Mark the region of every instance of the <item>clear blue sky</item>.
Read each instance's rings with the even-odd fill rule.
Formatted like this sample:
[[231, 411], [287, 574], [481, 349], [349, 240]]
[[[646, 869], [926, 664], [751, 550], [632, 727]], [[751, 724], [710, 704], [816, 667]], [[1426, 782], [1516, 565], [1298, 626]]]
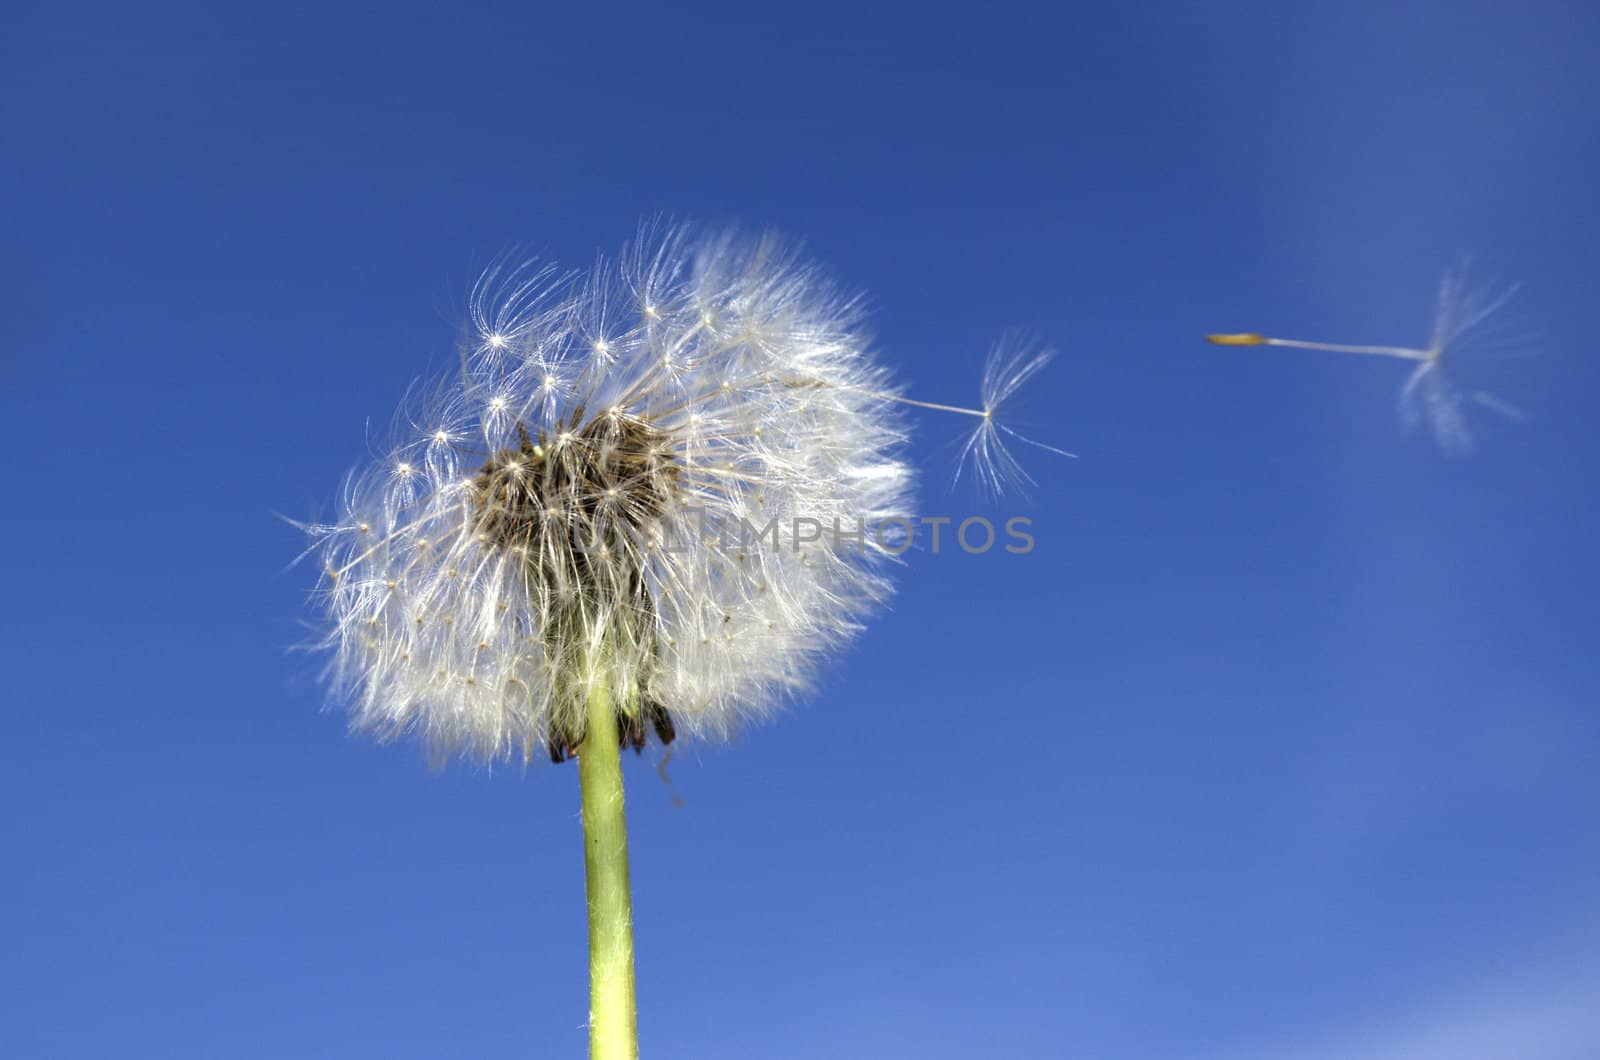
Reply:
[[[895, 605], [828, 672], [817, 697], [736, 744], [679, 754], [668, 790], [646, 758], [630, 765], [643, 1047], [648, 1057], [1493, 1058], [1572, 1060], [1600, 1055], [1600, 690], [1597, 468], [1600, 18], [1588, 3], [1058, 5], [869, 11], [854, 3], [679, 9], [519, 5], [21, 5], [0, 40], [0, 403], [7, 481], [0, 800], [0, 1052], [9, 1057], [578, 1057], [587, 1002], [575, 769], [428, 770], [415, 749], [348, 738], [300, 654], [313, 568], [285, 569], [303, 542], [272, 513], [322, 513], [414, 377], [447, 364], [473, 277], [507, 246], [582, 266], [653, 213], [784, 229], [869, 296], [882, 353], [918, 398], [970, 400], [983, 350], [1005, 328], [1026, 328], [1063, 352], [1028, 394], [1025, 420], [1080, 461], [1029, 453], [1036, 499], [990, 506], [947, 483], [959, 422], [919, 419], [924, 511], [1031, 515], [1039, 547], [1029, 556], [914, 555]], [[1438, 272], [1464, 254], [1524, 288], [1512, 308], [1538, 355], [1510, 363], [1499, 393], [1529, 411], [1523, 425], [1488, 424], [1477, 455], [1450, 459], [1395, 418], [1403, 365], [1288, 351], [1207, 348], [1203, 332], [1247, 328], [1355, 342], [1423, 342]]]

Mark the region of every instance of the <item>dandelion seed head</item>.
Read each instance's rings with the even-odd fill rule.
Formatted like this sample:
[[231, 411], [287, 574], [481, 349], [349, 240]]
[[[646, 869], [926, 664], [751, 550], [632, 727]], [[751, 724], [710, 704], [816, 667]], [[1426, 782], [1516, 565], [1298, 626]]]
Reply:
[[853, 302], [777, 240], [673, 230], [643, 241], [585, 276], [562, 276], [550, 268], [496, 266], [475, 286], [469, 314], [479, 337], [467, 344], [459, 373], [404, 411], [407, 428], [384, 457], [351, 477], [338, 520], [313, 529], [327, 574], [321, 585], [331, 684], [356, 728], [386, 739], [415, 734], [435, 753], [492, 761], [544, 750], [559, 761], [583, 739], [587, 690], [602, 671], [610, 687], [624, 744], [641, 747], [650, 733], [665, 743], [681, 731], [718, 738], [807, 689], [820, 659], [850, 637], [890, 589], [886, 571], [894, 556], [869, 534], [859, 543], [808, 542], [803, 549], [742, 543], [752, 511], [817, 520], [906, 517], [912, 478], [900, 455], [904, 436], [885, 373], [870, 354]]

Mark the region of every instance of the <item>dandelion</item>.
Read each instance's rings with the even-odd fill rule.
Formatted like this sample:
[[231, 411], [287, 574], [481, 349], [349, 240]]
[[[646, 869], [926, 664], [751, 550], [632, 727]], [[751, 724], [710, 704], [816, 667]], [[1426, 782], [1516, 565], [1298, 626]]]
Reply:
[[1507, 344], [1507, 335], [1496, 330], [1492, 318], [1516, 294], [1516, 288], [1472, 287], [1464, 266], [1443, 275], [1437, 297], [1433, 325], [1428, 345], [1421, 348], [1374, 345], [1352, 345], [1273, 338], [1255, 333], [1214, 334], [1206, 336], [1210, 343], [1228, 346], [1277, 346], [1346, 354], [1393, 358], [1414, 363], [1399, 395], [1399, 412], [1407, 426], [1426, 421], [1442, 449], [1457, 452], [1468, 452], [1474, 445], [1466, 414], [1468, 405], [1478, 405], [1515, 421], [1523, 418], [1519, 409], [1484, 391], [1466, 387], [1455, 377], [1466, 353], [1484, 353]]
[[[477, 285], [458, 377], [407, 408], [394, 448], [347, 480], [340, 518], [312, 528], [322, 560], [331, 682], [357, 728], [386, 739], [413, 734], [439, 758], [457, 754], [486, 763], [543, 751], [554, 762], [578, 758], [591, 921], [591, 1048], [594, 1057], [636, 1055], [630, 901], [619, 750], [690, 734], [720, 738], [808, 687], [820, 659], [847, 640], [890, 590], [887, 568], [905, 542], [872, 528], [909, 525], [911, 486], [900, 408], [924, 404], [901, 396], [867, 348], [856, 303], [772, 237], [700, 236], [674, 228], [579, 277], [541, 267], [495, 267]], [[981, 411], [926, 404], [982, 418], [969, 449], [987, 482], [1014, 480], [1021, 470], [999, 442], [993, 411], [1044, 365], [1040, 357], [991, 363]], [[801, 518], [834, 534], [790, 531]]]

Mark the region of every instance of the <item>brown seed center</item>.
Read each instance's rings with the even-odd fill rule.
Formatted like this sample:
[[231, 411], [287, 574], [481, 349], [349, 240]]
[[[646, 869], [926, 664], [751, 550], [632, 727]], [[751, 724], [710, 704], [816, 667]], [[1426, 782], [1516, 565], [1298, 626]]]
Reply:
[[[489, 542], [522, 557], [531, 580], [541, 634], [549, 639], [573, 635], [582, 613], [602, 613], [630, 626], [624, 639], [656, 648], [655, 608], [644, 573], [643, 532], [666, 511], [678, 488], [679, 468], [664, 433], [649, 421], [611, 411], [582, 424], [583, 409], [577, 410], [568, 426], [552, 435], [540, 430], [536, 439], [519, 423], [517, 447], [497, 451], [474, 478], [471, 491], [478, 529]], [[676, 736], [670, 715], [646, 696], [643, 702], [618, 705], [618, 724], [623, 744], [642, 750], [647, 722], [664, 744]], [[547, 735], [551, 757], [558, 762], [574, 753], [584, 736], [580, 722], [553, 726]], [[566, 715], [582, 719], [575, 703]]]

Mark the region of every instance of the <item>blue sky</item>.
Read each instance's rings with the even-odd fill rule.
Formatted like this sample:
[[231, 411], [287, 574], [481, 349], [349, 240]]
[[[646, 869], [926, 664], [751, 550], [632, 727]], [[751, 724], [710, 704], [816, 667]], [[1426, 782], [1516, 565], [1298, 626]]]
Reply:
[[[913, 555], [894, 605], [828, 671], [816, 697], [736, 743], [680, 750], [665, 786], [648, 757], [629, 766], [643, 1048], [649, 1057], [976, 1056], [1566, 1060], [1600, 1054], [1600, 666], [1595, 649], [1596, 279], [1600, 19], [1589, 4], [1357, 3], [862, 9], [858, 5], [696, 8], [75, 6], [24, 4], [0, 44], [6, 166], [0, 169], [0, 404], [10, 490], [3, 678], [0, 1053], [44, 1057], [580, 1056], [586, 996], [576, 777], [570, 767], [429, 772], [415, 748], [355, 740], [323, 706], [315, 660], [298, 654], [315, 570], [289, 566], [302, 540], [275, 516], [323, 513], [413, 379], [447, 364], [477, 271], [512, 246], [582, 266], [655, 214], [782, 229], [868, 296], [880, 351], [916, 398], [970, 401], [985, 348], [1006, 329], [1030, 331], [1062, 352], [1019, 403], [1019, 421], [1081, 460], [1027, 453], [1035, 497], [989, 504], [949, 482], [959, 422], [918, 419], [925, 512], [1033, 517], [1038, 549], [1026, 556]], [[1422, 343], [1439, 272], [1464, 256], [1521, 289], [1507, 313], [1533, 355], [1493, 366], [1526, 423], [1486, 423], [1475, 455], [1451, 459], [1395, 417], [1404, 365], [1285, 350], [1208, 348], [1203, 332], [1248, 329], [1349, 342]]]

